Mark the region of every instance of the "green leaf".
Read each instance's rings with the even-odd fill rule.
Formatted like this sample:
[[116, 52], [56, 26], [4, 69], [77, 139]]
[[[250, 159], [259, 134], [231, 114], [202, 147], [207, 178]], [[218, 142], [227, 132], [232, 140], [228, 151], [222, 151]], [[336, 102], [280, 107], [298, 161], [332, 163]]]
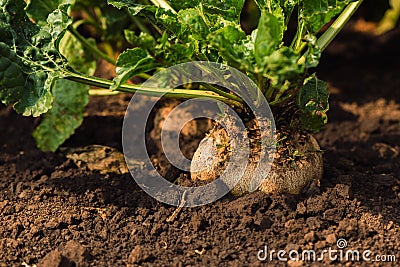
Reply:
[[113, 6], [119, 9], [127, 7], [135, 7], [133, 6], [143, 7], [144, 9], [145, 5], [138, 4], [136, 1], [130, 0], [107, 0], [107, 2], [108, 4]]
[[144, 15], [154, 14], [158, 8], [152, 5], [147, 5], [139, 4], [135, 1], [127, 0], [108, 0], [107, 3], [117, 8], [118, 9], [126, 8], [129, 12], [133, 16], [137, 15], [143, 11]]
[[264, 68], [262, 71], [263, 76], [269, 78], [272, 86], [278, 87], [284, 84], [286, 80], [295, 81], [304, 71], [304, 65], [298, 64], [298, 60], [300, 56], [291, 49], [287, 47], [283, 47], [279, 49], [272, 52], [272, 54], [264, 58], [265, 60], [262, 64]]
[[256, 0], [255, 2], [259, 7], [262, 13], [268, 13], [275, 16], [280, 22], [282, 25], [286, 25], [293, 10], [298, 1], [298, 0], [294, 1], [294, 0], [289, 1], [271, 0]]
[[117, 60], [116, 66], [119, 68], [132, 68], [130, 67], [136, 66], [137, 62], [143, 59], [148, 57], [148, 54], [143, 49], [139, 48], [134, 48], [132, 49], [128, 49], [124, 51], [124, 52], [120, 54]]
[[174, 65], [180, 63], [189, 61], [193, 56], [194, 51], [194, 47], [192, 47], [190, 43], [186, 44], [174, 43], [176, 44], [168, 45], [166, 48], [164, 52], [165, 56], [165, 60], [171, 65]]
[[283, 5], [281, 4], [282, 9], [285, 16], [285, 24], [287, 25], [289, 21], [291, 15], [293, 11], [300, 1], [301, 0], [289, 0], [287, 1], [283, 0]]
[[307, 28], [311, 34], [315, 34], [333, 18], [341, 12], [345, 6], [354, 1], [355, 0], [310, 0], [308, 1], [301, 1], [300, 8], [300, 18], [304, 20]]
[[206, 11], [206, 13], [213, 14], [218, 17], [222, 17], [227, 20], [234, 22], [238, 24], [240, 23], [240, 15], [243, 8], [244, 2], [244, 0], [228, 0], [220, 1], [217, 3], [213, 0], [207, 0], [205, 1], [200, 1]]
[[[72, 23], [72, 19], [68, 15], [67, 11], [69, 7], [67, 5], [63, 5], [58, 9], [54, 10], [53, 12], [49, 14], [47, 18], [47, 22], [40, 30], [37, 37], [33, 39], [40, 43], [41, 40], [45, 40], [45, 42], [41, 42], [42, 50], [46, 49], [59, 55], [59, 43], [68, 27]], [[44, 54], [46, 55], [46, 51]]]
[[114, 31], [114, 34], [118, 34], [121, 33], [115, 29], [121, 30], [125, 27], [123, 26], [129, 26], [129, 22], [131, 22], [131, 21], [127, 12], [126, 11], [122, 11], [115, 8], [110, 8], [112, 7], [106, 5], [101, 8], [103, 18], [105, 21], [106, 26], [107, 24], [107, 29]]
[[134, 31], [129, 30], [125, 29], [124, 32], [125, 37], [126, 41], [133, 45], [147, 50], [152, 51], [154, 50], [156, 45], [156, 41], [153, 36], [147, 33], [141, 32], [139, 36], [136, 35]]
[[328, 102], [329, 94], [326, 83], [320, 80], [314, 75], [306, 79], [298, 95], [298, 105], [301, 111], [300, 120], [301, 125], [303, 129], [315, 132], [319, 131], [321, 127], [327, 123], [327, 114], [326, 114], [329, 109], [329, 104]]
[[61, 79], [63, 80], [57, 80], [53, 89], [54, 100], [53, 107], [49, 112], [45, 114], [43, 119], [38, 127], [34, 130], [33, 135], [36, 140], [38, 147], [43, 151], [54, 151], [67, 139], [73, 134], [76, 128], [80, 126], [83, 120], [83, 114], [89, 98], [88, 93], [89, 86], [83, 84]]
[[0, 41], [10, 46], [19, 45], [27, 45], [27, 41], [31, 39], [33, 35], [39, 31], [39, 27], [30, 21], [26, 15], [24, 10], [26, 3], [22, 0], [18, 0], [14, 1], [10, 0], [1, 0], [0, 5], [0, 17], [2, 34], [0, 34]]
[[176, 35], [180, 33], [181, 29], [181, 25], [179, 24], [177, 14], [163, 8], [152, 5], [147, 5], [139, 4], [135, 2], [127, 0], [108, 0], [108, 4], [109, 4], [119, 9], [125, 8], [131, 16], [135, 16], [139, 15], [145, 17], [150, 20], [153, 24], [157, 25], [160, 29], [164, 29], [168, 30], [172, 34]]
[[191, 34], [199, 38], [205, 39], [209, 33], [209, 26], [205, 23], [207, 22], [205, 16], [200, 10], [192, 8], [188, 9], [178, 11], [178, 15], [179, 21], [183, 29], [183, 31], [185, 30], [189, 30]]
[[181, 10], [196, 7], [194, 6], [198, 6], [201, 1], [202, 0], [170, 0], [168, 2], [174, 10], [178, 11]]
[[145, 16], [154, 21], [161, 29], [164, 29], [168, 31], [171, 36], [181, 36], [182, 34], [182, 27], [179, 21], [178, 16], [178, 15], [168, 10], [161, 8], [157, 8], [154, 14], [154, 18], [147, 15]]
[[74, 0], [29, 0], [26, 8], [26, 12], [30, 18], [32, 18], [37, 24], [42, 25], [47, 23], [47, 19], [49, 15], [50, 14], [55, 10], [60, 8], [61, 10], [65, 6], [69, 7], [72, 3], [73, 5]]
[[132, 49], [128, 49], [119, 55], [116, 65], [117, 65], [117, 72], [118, 76], [113, 80], [114, 82], [110, 89], [115, 91], [119, 86], [127, 81], [132, 77], [138, 74], [146, 72], [156, 68], [156, 65], [154, 63], [154, 58], [148, 55], [146, 51], [140, 48], [136, 48]]
[[52, 98], [51, 90], [55, 80], [62, 76], [62, 72], [57, 70], [65, 65], [65, 61], [58, 51], [58, 43], [66, 29], [71, 22], [66, 12], [69, 6], [65, 5], [61, 9], [57, 9], [50, 13], [47, 18], [47, 24], [41, 27], [31, 22], [25, 12], [25, 2], [22, 0], [2, 0], [0, 3], [0, 24], [5, 33], [0, 35], [1, 59], [0, 59], [2, 71], [0, 89], [0, 98], [3, 103], [8, 104], [13, 104], [14, 109], [18, 112], [26, 116], [37, 116], [48, 111], [51, 108]]
[[204, 13], [215, 17], [215, 18], [219, 17], [223, 17], [224, 19], [239, 23], [240, 18], [240, 14], [243, 8], [244, 0], [228, 0], [220, 1], [217, 3], [213, 0], [171, 0], [168, 1], [174, 10], [178, 11], [183, 9], [196, 8], [204, 9]]
[[256, 61], [261, 69], [265, 64], [265, 57], [269, 56], [274, 50], [278, 48], [282, 41], [283, 33], [284, 29], [283, 26], [275, 16], [269, 13], [263, 12], [262, 11], [257, 30], [257, 34], [255, 40], [254, 53]]
[[246, 36], [246, 35], [240, 27], [231, 24], [215, 31], [208, 36], [211, 45], [228, 64], [237, 68], [241, 70], [248, 71], [253, 71], [255, 62], [253, 50], [254, 50], [254, 44], [250, 36]]
[[25, 66], [17, 56], [15, 52], [10, 49], [6, 44], [0, 42], [0, 99], [5, 105], [13, 104], [13, 108], [19, 113], [21, 113], [26, 116], [37, 116], [48, 111], [51, 107], [52, 100], [53, 98], [50, 92], [50, 88], [52, 84], [52, 77], [48, 78], [44, 71], [37, 71], [33, 73]]
[[[53, 108], [45, 114], [43, 119], [40, 124], [33, 133], [35, 139], [39, 148], [44, 151], [54, 151], [67, 139], [74, 133], [75, 129], [79, 127], [82, 123], [84, 110], [88, 102], [88, 91], [90, 86], [60, 79], [56, 81], [52, 88], [52, 92], [54, 97]], [[81, 72], [92, 76], [96, 68], [96, 61], [93, 57], [71, 33], [67, 32], [60, 42], [60, 51], [66, 58], [70, 66]], [[93, 45], [96, 45], [93, 39]]]
[[308, 47], [307, 53], [304, 55], [306, 56], [305, 59], [306, 68], [311, 68], [316, 67], [319, 63], [321, 55], [321, 49], [316, 45], [317, 39], [314, 35], [306, 35], [304, 38], [304, 39], [307, 43]]

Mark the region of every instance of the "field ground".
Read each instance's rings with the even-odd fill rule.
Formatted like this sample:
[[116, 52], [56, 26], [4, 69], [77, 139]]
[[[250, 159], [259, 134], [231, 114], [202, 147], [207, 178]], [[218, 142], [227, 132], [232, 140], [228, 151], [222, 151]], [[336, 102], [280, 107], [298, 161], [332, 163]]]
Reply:
[[[165, 222], [177, 208], [158, 203], [139, 188], [129, 174], [120, 175], [105, 174], [78, 167], [61, 153], [42, 153], [35, 146], [31, 133], [38, 120], [16, 116], [9, 108], [1, 107], [0, 112], [0, 266], [38, 265], [43, 266], [80, 266], [161, 265], [170, 266], [197, 265], [259, 266], [266, 264], [257, 260], [257, 253], [267, 245], [269, 250], [316, 250], [318, 254], [324, 249], [336, 249], [337, 239], [344, 238], [347, 242], [346, 249], [371, 250], [374, 255], [395, 255], [398, 262], [370, 263], [376, 266], [398, 266], [400, 259], [400, 65], [399, 57], [400, 29], [378, 37], [370, 35], [362, 21], [352, 22], [327, 50], [317, 70], [319, 77], [329, 82], [331, 101], [330, 121], [323, 131], [315, 135], [324, 150], [324, 177], [319, 188], [304, 195], [265, 195], [259, 192], [239, 198], [228, 196], [208, 206], [183, 209], [172, 222]], [[84, 124], [65, 146], [75, 147], [92, 144], [105, 145], [121, 149], [121, 123], [130, 95], [120, 95], [106, 98], [93, 97], [90, 102]], [[326, 257], [323, 261], [315, 262], [315, 266], [332, 263], [345, 266], [367, 266], [366, 262], [331, 261]], [[300, 266], [306, 262], [289, 262], [289, 266]], [[270, 266], [287, 264], [274, 259]]]

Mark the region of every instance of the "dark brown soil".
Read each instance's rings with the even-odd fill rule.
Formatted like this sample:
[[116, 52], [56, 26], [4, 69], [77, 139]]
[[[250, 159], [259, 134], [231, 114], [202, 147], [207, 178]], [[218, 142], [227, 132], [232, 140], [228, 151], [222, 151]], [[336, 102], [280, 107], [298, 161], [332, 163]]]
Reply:
[[[171, 223], [166, 221], [177, 208], [159, 203], [143, 192], [129, 175], [105, 175], [77, 167], [60, 153], [42, 153], [35, 146], [31, 133], [37, 120], [17, 116], [8, 108], [0, 108], [0, 266], [88, 266], [136, 266], [187, 266], [260, 266], [266, 264], [257, 259], [257, 253], [267, 245], [269, 250], [301, 250], [314, 249], [319, 253], [324, 249], [336, 249], [336, 241], [340, 238], [346, 239], [348, 245], [346, 249], [371, 250], [374, 255], [396, 255], [397, 262], [377, 263], [324, 260], [314, 263], [315, 266], [333, 264], [351, 266], [399, 266], [400, 252], [400, 65], [399, 57], [400, 29], [377, 38], [363, 32], [359, 22], [350, 24], [327, 51], [318, 70], [319, 77], [329, 82], [331, 93], [330, 123], [316, 137], [325, 151], [324, 162], [325, 174], [320, 186], [303, 195], [265, 195], [259, 192], [239, 198], [228, 196], [208, 206], [183, 209]], [[106, 145], [121, 149], [121, 125], [124, 111], [131, 96], [122, 95], [108, 98], [91, 98], [84, 124], [75, 136], [64, 145], [74, 147], [93, 144]], [[280, 262], [276, 259], [268, 264], [296, 266], [312, 264], [303, 262]], [[180, 173], [169, 174], [178, 177]]]

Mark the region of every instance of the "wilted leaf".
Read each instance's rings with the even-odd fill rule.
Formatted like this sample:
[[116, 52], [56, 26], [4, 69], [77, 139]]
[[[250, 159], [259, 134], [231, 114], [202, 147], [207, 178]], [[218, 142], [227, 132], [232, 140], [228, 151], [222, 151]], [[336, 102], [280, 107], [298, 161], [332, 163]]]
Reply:
[[[40, 124], [35, 130], [33, 134], [39, 148], [44, 151], [54, 151], [67, 139], [74, 133], [75, 129], [79, 127], [82, 123], [84, 110], [88, 102], [88, 95], [89, 85], [81, 84], [66, 80], [57, 80], [53, 86], [52, 91], [54, 98], [53, 107], [49, 112], [45, 114]], [[72, 34], [66, 33], [60, 43], [60, 51], [67, 59], [70, 66], [77, 70], [89, 75], [93, 74], [96, 68], [96, 61], [93, 57]]]
[[54, 151], [67, 139], [74, 133], [75, 129], [82, 124], [84, 110], [88, 102], [88, 86], [86, 85], [62, 79], [56, 81], [53, 90], [54, 99], [53, 108], [45, 114], [43, 119], [39, 126], [34, 130], [33, 135], [36, 140], [38, 147], [43, 151]]
[[[117, 174], [124, 174], [129, 172], [127, 165], [126, 166], [124, 155], [116, 149], [111, 147], [98, 145], [89, 145], [89, 146], [74, 148], [61, 148], [60, 150], [64, 153], [66, 157], [70, 159], [80, 168], [87, 168], [92, 171], [98, 171], [102, 174], [114, 173]], [[136, 166], [139, 168], [143, 168], [144, 162], [134, 161], [131, 160], [129, 163], [130, 167], [132, 166]]]

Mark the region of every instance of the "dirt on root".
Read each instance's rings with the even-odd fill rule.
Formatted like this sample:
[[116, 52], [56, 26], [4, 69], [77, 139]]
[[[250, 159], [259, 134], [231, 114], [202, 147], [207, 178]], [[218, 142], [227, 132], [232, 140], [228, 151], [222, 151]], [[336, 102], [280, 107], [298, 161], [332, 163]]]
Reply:
[[[324, 151], [324, 177], [319, 188], [302, 195], [268, 195], [258, 192], [238, 198], [228, 195], [215, 203], [195, 208], [184, 208], [172, 221], [166, 222], [177, 208], [159, 203], [141, 190], [129, 174], [119, 175], [105, 174], [78, 167], [61, 153], [43, 153], [36, 148], [31, 132], [39, 120], [17, 116], [10, 108], [1, 107], [0, 113], [0, 266], [187, 266], [261, 266], [268, 262], [271, 266], [331, 265], [346, 266], [398, 266], [400, 258], [400, 62], [397, 57], [400, 44], [400, 29], [377, 38], [362, 31], [359, 24], [353, 22], [338, 37], [325, 54], [318, 71], [319, 77], [329, 82], [331, 93], [330, 123], [316, 137]], [[84, 124], [64, 146], [77, 147], [92, 144], [107, 145], [121, 150], [121, 126], [125, 109], [130, 99], [129, 94], [103, 98], [91, 97]], [[260, 261], [257, 257], [258, 252], [267, 246], [268, 250], [302, 251], [314, 249], [318, 256], [325, 249], [337, 249], [345, 239], [348, 245], [341, 250], [372, 251], [371, 257], [394, 255], [398, 262], [373, 262], [342, 260], [330, 260], [327, 253], [322, 260], [313, 262], [293, 261], [286, 262], [278, 261], [275, 252], [273, 261]], [[175, 171], [162, 170], [172, 177], [184, 179], [186, 174]]]

